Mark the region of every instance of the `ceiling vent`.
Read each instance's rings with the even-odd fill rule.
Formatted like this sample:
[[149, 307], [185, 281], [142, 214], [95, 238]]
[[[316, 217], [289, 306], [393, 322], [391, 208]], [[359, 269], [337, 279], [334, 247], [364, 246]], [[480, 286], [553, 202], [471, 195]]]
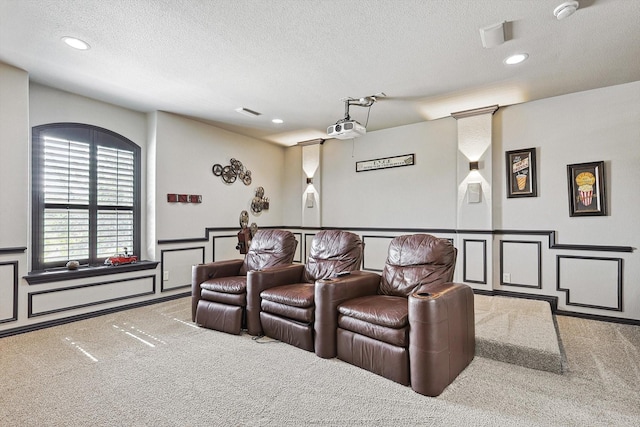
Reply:
[[241, 114], [251, 117], [256, 117], [261, 115], [262, 114], [258, 112], [247, 108], [241, 107], [239, 107], [235, 109], [235, 111]]

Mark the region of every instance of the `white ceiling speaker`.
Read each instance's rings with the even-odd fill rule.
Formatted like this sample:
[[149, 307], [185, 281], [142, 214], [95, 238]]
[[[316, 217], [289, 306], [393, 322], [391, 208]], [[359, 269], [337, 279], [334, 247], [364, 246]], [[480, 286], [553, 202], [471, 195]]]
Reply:
[[556, 7], [553, 12], [554, 16], [559, 20], [563, 19], [571, 15], [578, 9], [579, 5], [579, 1], [567, 1]]
[[504, 34], [504, 21], [499, 23], [480, 29], [482, 44], [484, 48], [492, 48], [504, 43], [505, 39]]

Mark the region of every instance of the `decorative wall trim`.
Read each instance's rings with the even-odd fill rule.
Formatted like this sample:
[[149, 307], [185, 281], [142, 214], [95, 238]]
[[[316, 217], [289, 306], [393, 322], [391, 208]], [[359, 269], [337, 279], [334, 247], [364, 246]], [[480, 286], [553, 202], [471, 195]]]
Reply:
[[498, 109], [500, 105], [493, 105], [491, 106], [484, 107], [473, 109], [460, 111], [458, 112], [453, 112], [450, 114], [452, 118], [458, 119], [475, 116], [485, 114], [489, 114], [493, 115]]
[[545, 301], [549, 303], [551, 308], [552, 313], [558, 313], [557, 307], [558, 303], [558, 297], [545, 295], [521, 293], [509, 291], [501, 290], [495, 290], [473, 289], [473, 292], [476, 294], [490, 296], [500, 296], [516, 298]]
[[[93, 306], [102, 304], [155, 294], [156, 286], [156, 274], [152, 275], [136, 277], [118, 280], [80, 285], [34, 292], [28, 294], [28, 318], [30, 318], [57, 313]], [[138, 280], [142, 279], [151, 279], [152, 289], [149, 291], [98, 301], [88, 303], [69, 306], [63, 308], [38, 312], [33, 312], [33, 297], [39, 295], [66, 291], [84, 288]]]
[[[489, 230], [443, 229], [435, 228], [383, 228], [361, 227], [313, 227], [291, 226], [269, 226], [260, 228], [273, 229], [304, 230], [326, 230], [330, 229], [363, 232], [368, 232], [413, 233], [446, 234], [472, 234], [495, 235], [518, 235], [547, 236], [549, 239], [549, 248], [560, 250], [597, 251], [618, 252], [633, 252], [636, 248], [629, 246], [594, 245], [576, 244], [562, 244], [556, 243], [556, 231], [548, 230], [505, 230], [501, 229]], [[208, 241], [210, 233], [234, 230], [238, 230], [238, 227], [215, 228], [209, 227], [205, 229], [205, 237], [201, 238], [179, 239], [172, 239], [158, 240], [158, 245]]]
[[191, 291], [182, 293], [171, 295], [153, 299], [95, 311], [72, 316], [33, 324], [11, 329], [4, 330], [0, 331], [0, 338], [11, 336], [34, 331], [51, 327], [58, 326], [74, 322], [114, 313], [127, 310], [165, 302], [172, 300], [191, 296]]
[[13, 303], [13, 312], [11, 317], [3, 319], [0, 319], [0, 324], [5, 323], [16, 321], [18, 317], [18, 281], [19, 283], [18, 274], [18, 261], [11, 261], [9, 262], [0, 262], [0, 266], [12, 266], [13, 272], [13, 291], [12, 295]]
[[[463, 239], [463, 282], [482, 284], [487, 284], [487, 252], [486, 250], [487, 244], [486, 240], [474, 239]], [[467, 278], [467, 242], [482, 243], [483, 263], [483, 280], [475, 280]]]
[[23, 253], [26, 251], [27, 247], [9, 247], [7, 248], [0, 248], [0, 255], [9, 254]]
[[166, 289], [164, 287], [164, 279], [163, 281], [164, 273], [164, 264], [165, 266], [164, 256], [166, 252], [174, 252], [181, 251], [196, 250], [200, 249], [202, 252], [202, 263], [206, 262], [205, 261], [205, 246], [200, 246], [196, 247], [181, 248], [161, 250], [161, 262], [160, 260], [161, 268], [161, 275], [160, 273], [161, 281], [161, 292], [172, 291], [178, 289], [184, 288], [191, 287], [191, 283], [181, 286], [177, 286]]
[[640, 326], [640, 320], [631, 319], [615, 317], [598, 315], [590, 314], [586, 313], [565, 311], [561, 310], [557, 310], [555, 314], [558, 315], [573, 317], [582, 318], [592, 320], [607, 322]]
[[[522, 287], [538, 289], [542, 289], [542, 259], [541, 242], [537, 241], [527, 241], [505, 240], [500, 240], [500, 260], [500, 286], [507, 286]], [[537, 284], [533, 285], [526, 284], [508, 283], [503, 282], [503, 266], [504, 250], [503, 248], [505, 243], [516, 244], [533, 244], [537, 245]]]
[[[556, 265], [556, 290], [566, 292], [566, 300], [565, 304], [571, 306], [575, 306], [605, 310], [616, 311], [623, 311], [623, 259], [619, 258], [588, 257], [565, 255], [558, 255]], [[563, 288], [561, 284], [561, 259], [599, 260], [600, 261], [611, 261], [617, 263], [617, 306], [615, 307], [603, 306], [591, 304], [587, 304], [575, 302], [571, 302], [570, 289], [568, 288]]]

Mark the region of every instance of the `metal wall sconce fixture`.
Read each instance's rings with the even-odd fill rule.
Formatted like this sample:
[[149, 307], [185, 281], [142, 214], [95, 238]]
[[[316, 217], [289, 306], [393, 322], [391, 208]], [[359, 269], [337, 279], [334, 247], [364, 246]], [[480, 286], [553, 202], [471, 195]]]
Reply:
[[479, 163], [478, 161], [474, 161], [469, 163], [469, 170], [471, 171], [475, 171], [479, 170]]

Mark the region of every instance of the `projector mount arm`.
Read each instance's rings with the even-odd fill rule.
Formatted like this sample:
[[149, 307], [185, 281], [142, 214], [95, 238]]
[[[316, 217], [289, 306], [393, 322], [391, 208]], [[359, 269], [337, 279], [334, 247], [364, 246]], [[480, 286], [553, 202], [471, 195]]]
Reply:
[[[351, 120], [349, 112], [349, 108], [351, 105], [363, 107], [372, 107], [373, 103], [377, 101], [376, 96], [368, 96], [362, 98], [356, 99], [349, 97], [343, 99], [345, 106], [345, 113], [344, 118], [336, 122], [336, 124], [345, 122]], [[381, 95], [384, 96], [384, 94]]]

